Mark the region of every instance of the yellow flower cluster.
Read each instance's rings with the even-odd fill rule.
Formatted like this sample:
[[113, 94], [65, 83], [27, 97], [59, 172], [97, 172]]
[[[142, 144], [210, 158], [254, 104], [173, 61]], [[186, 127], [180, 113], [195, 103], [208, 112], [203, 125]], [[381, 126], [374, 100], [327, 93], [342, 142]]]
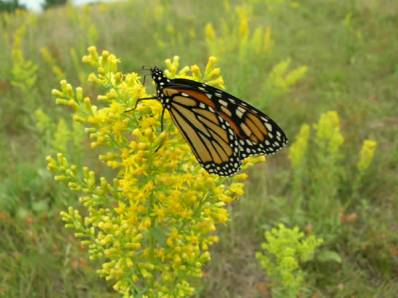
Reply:
[[[242, 61], [247, 58], [253, 56], [254, 53], [259, 54], [265, 54], [270, 52], [273, 46], [272, 32], [270, 27], [258, 27], [252, 32], [250, 31], [249, 22], [252, 15], [252, 7], [247, 5], [236, 6], [235, 12], [231, 11], [234, 16], [232, 25], [229, 25], [224, 21], [222, 25], [221, 32], [217, 33], [212, 23], [207, 23], [204, 29], [205, 36], [207, 45], [211, 53], [218, 55], [222, 55], [227, 52], [235, 55], [238, 53], [239, 57]], [[238, 23], [234, 21], [238, 19]]]
[[307, 66], [301, 66], [292, 70], [288, 70], [291, 63], [291, 59], [287, 59], [282, 61], [274, 66], [271, 71], [267, 78], [266, 83], [267, 90], [271, 93], [275, 95], [280, 95], [288, 92], [290, 87], [297, 83], [298, 81], [304, 77], [307, 72], [308, 68]]
[[373, 140], [364, 140], [363, 144], [361, 148], [360, 155], [357, 165], [359, 172], [363, 173], [370, 165], [374, 157], [374, 154], [377, 146], [377, 142]]
[[310, 132], [310, 126], [307, 124], [303, 124], [296, 138], [295, 142], [291, 145], [289, 149], [288, 156], [292, 164], [292, 167], [296, 169], [299, 168], [303, 161], [305, 157], [307, 151]]
[[205, 70], [203, 75], [198, 65], [186, 66], [179, 70], [180, 65], [179, 56], [175, 56], [171, 59], [166, 59], [165, 62], [167, 68], [164, 73], [170, 78], [178, 77], [181, 78], [186, 78], [198, 81], [205, 81], [209, 85], [219, 88], [224, 89], [224, 82], [221, 72], [220, 68], [214, 68], [217, 61], [216, 57], [212, 56], [209, 57]]
[[338, 115], [336, 111], [330, 111], [321, 115], [318, 124], [315, 125], [316, 133], [315, 141], [322, 149], [326, 150], [325, 154], [326, 153], [330, 154], [330, 156], [337, 156], [340, 148], [344, 141], [343, 135], [341, 134], [340, 127], [340, 120]]
[[[73, 108], [73, 119], [83, 124], [93, 147], [99, 152], [98, 158], [104, 164], [96, 166], [96, 172], [80, 165], [71, 165], [63, 154], [48, 157], [48, 168], [56, 174], [55, 179], [65, 182], [70, 189], [79, 193], [79, 200], [85, 210], [81, 212], [74, 208], [62, 213], [62, 218], [88, 248], [91, 259], [100, 259], [102, 267], [98, 272], [113, 284], [114, 289], [127, 297], [187, 297], [194, 293], [193, 281], [202, 276], [202, 267], [210, 258], [209, 247], [219, 240], [215, 234], [216, 224], [228, 222], [226, 205], [244, 194], [245, 173], [239, 174], [230, 179], [209, 175], [198, 165], [189, 148], [166, 113], [164, 131], [160, 133], [160, 120], [161, 104], [156, 101], [141, 102], [135, 110], [131, 111], [137, 99], [148, 96], [136, 72], [124, 74], [118, 70], [119, 58], [105, 50], [100, 55], [94, 47], [89, 47], [87, 55], [83, 57], [83, 62], [96, 69], [88, 78], [99, 90], [106, 90], [94, 100], [84, 94], [82, 87], [74, 88], [63, 80], [60, 89], [52, 92], [58, 103]], [[214, 67], [216, 59], [210, 56], [204, 75], [196, 65], [179, 69], [179, 58], [175, 57], [171, 60], [166, 60], [167, 73], [170, 77], [181, 76], [209, 83], [219, 87], [224, 85], [219, 69]], [[248, 161], [246, 167], [263, 158], [256, 158]]]

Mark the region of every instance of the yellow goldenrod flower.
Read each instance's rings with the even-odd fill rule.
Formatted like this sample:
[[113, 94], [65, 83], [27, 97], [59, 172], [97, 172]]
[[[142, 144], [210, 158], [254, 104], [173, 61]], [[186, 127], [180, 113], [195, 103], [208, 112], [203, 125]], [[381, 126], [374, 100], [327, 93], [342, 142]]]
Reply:
[[360, 155], [357, 165], [359, 172], [363, 173], [370, 165], [374, 157], [374, 154], [377, 146], [377, 142], [374, 140], [364, 140], [363, 144], [361, 148]]
[[212, 23], [207, 23], [205, 27], [205, 35], [206, 39], [210, 40], [214, 40], [216, 38], [216, 34], [213, 26]]
[[[216, 225], [228, 221], [227, 205], [243, 195], [246, 173], [239, 174], [226, 185], [225, 178], [210, 175], [198, 165], [188, 146], [167, 115], [164, 120], [164, 131], [160, 133], [161, 103], [154, 101], [143, 102], [133, 111], [129, 111], [138, 98], [149, 96], [136, 73], [123, 74], [118, 70], [119, 58], [106, 50], [99, 55], [95, 47], [90, 47], [83, 61], [97, 70], [89, 75], [90, 82], [105, 91], [98, 96], [98, 106], [94, 105], [92, 99], [86, 96], [82, 87], [74, 88], [64, 80], [60, 84], [60, 89], [52, 92], [58, 103], [72, 108], [73, 118], [83, 125], [92, 147], [101, 148], [98, 158], [105, 167], [113, 168], [114, 177], [105, 178], [101, 169], [95, 172], [86, 167], [70, 164], [63, 154], [48, 158], [48, 168], [55, 173], [56, 179], [64, 182], [80, 195], [80, 202], [86, 210], [84, 215], [72, 208], [60, 214], [68, 227], [72, 228], [89, 250], [90, 259], [102, 261], [102, 266], [98, 273], [113, 284], [114, 289], [124, 295], [129, 296], [136, 291], [147, 297], [187, 297], [194, 293], [193, 280], [202, 276], [202, 267], [210, 258], [209, 247], [219, 239], [215, 236]], [[179, 56], [165, 60], [168, 76], [193, 79], [222, 87], [223, 82], [220, 70], [215, 67], [216, 57], [210, 57], [204, 73], [196, 66], [180, 68]], [[264, 158], [254, 158], [245, 162], [247, 167]]]
[[305, 155], [307, 151], [309, 137], [310, 131], [310, 126], [307, 124], [303, 124], [305, 125], [302, 125], [300, 130], [296, 138], [295, 142], [291, 145], [289, 149], [288, 156], [292, 164], [293, 168], [298, 168], [302, 163]]
[[322, 114], [319, 120], [318, 124], [315, 125], [316, 133], [315, 141], [319, 146], [325, 150], [332, 156], [334, 156], [338, 154], [339, 149], [343, 143], [344, 139], [340, 131], [340, 120], [337, 112], [333, 111], [329, 111], [329, 112]]
[[302, 66], [295, 69], [289, 71], [288, 69], [291, 63], [291, 59], [287, 59], [275, 65], [268, 76], [266, 83], [266, 86], [269, 92], [277, 95], [282, 94], [288, 92], [290, 87], [296, 83], [306, 74], [307, 70], [307, 66]]

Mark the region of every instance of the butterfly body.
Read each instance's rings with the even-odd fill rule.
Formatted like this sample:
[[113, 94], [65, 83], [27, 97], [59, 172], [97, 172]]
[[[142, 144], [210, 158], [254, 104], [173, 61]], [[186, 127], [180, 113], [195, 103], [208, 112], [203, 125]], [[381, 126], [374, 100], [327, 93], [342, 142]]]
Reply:
[[230, 176], [239, 171], [243, 159], [251, 155], [272, 154], [284, 146], [287, 142], [287, 138], [281, 129], [267, 116], [252, 106], [228, 93], [211, 86], [187, 79], [168, 79], [161, 70], [155, 66], [151, 71], [152, 78], [156, 85], [156, 97], [161, 103], [164, 109], [168, 110], [173, 120], [190, 146], [195, 156], [204, 169], [209, 172], [221, 176]]

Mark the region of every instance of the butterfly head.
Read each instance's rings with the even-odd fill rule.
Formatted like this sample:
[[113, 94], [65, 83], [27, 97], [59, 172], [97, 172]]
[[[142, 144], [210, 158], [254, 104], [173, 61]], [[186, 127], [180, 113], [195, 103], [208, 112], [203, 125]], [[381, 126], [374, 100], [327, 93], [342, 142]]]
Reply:
[[156, 84], [157, 86], [162, 85], [164, 85], [168, 80], [166, 76], [164, 74], [163, 70], [162, 70], [156, 66], [150, 69], [152, 78]]
[[154, 67], [150, 69], [152, 78], [155, 83], [156, 87], [157, 98], [161, 101], [162, 105], [166, 108], [170, 108], [170, 98], [164, 93], [163, 89], [170, 83], [170, 79], [167, 78], [164, 73], [161, 69], [155, 66], [156, 67]]

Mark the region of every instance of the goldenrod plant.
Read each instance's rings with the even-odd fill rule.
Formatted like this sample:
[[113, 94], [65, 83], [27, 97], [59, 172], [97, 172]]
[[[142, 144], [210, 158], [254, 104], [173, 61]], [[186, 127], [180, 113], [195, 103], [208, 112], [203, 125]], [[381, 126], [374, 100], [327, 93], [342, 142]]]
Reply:
[[233, 16], [233, 21], [230, 25], [228, 19], [223, 20], [221, 28], [216, 30], [212, 22], [207, 23], [204, 29], [204, 32], [207, 46], [210, 53], [219, 56], [223, 57], [226, 55], [238, 55], [236, 61], [242, 64], [245, 64], [252, 60], [253, 54], [267, 56], [272, 50], [274, 42], [272, 38], [272, 31], [270, 27], [257, 27], [253, 32], [250, 28], [249, 21], [252, 15], [252, 10], [251, 6], [245, 5], [239, 5], [235, 9], [229, 8], [230, 12]]
[[[285, 94], [307, 74], [307, 66], [292, 67], [291, 59], [285, 59], [276, 63], [272, 58], [274, 52], [275, 42], [273, 38], [272, 29], [270, 26], [253, 26], [255, 18], [254, 6], [247, 3], [231, 7], [227, 1], [225, 4], [228, 14], [221, 20], [217, 26], [210, 22], [207, 23], [204, 28], [204, 35], [208, 52], [222, 58], [222, 62], [228, 64], [234, 64], [240, 71], [231, 75], [241, 81], [237, 93], [247, 92], [253, 89], [254, 84], [260, 84], [261, 88], [254, 88], [260, 90], [256, 95], [254, 92], [252, 96], [261, 96], [261, 102], [257, 104], [261, 108], [267, 107], [270, 103], [278, 97]], [[254, 65], [261, 66], [258, 70]], [[245, 74], [250, 74], [250, 76], [245, 76]]]
[[356, 178], [349, 182], [352, 188], [351, 198], [346, 203], [344, 198], [338, 196], [344, 182], [344, 178], [352, 170], [343, 163], [346, 157], [342, 149], [344, 139], [340, 125], [340, 117], [336, 111], [329, 111], [322, 114], [318, 122], [312, 128], [307, 124], [303, 124], [289, 150], [288, 155], [292, 169], [292, 203], [294, 207], [291, 212], [291, 216], [295, 218], [295, 222], [301, 226], [310, 225], [319, 233], [325, 235], [325, 240], [333, 239], [339, 232], [341, 214], [353, 199], [357, 197], [356, 193], [361, 183], [360, 179], [373, 161], [377, 142], [373, 140], [365, 140], [358, 157]]
[[65, 154], [74, 161], [78, 161], [82, 159], [85, 146], [84, 141], [85, 136], [82, 125], [77, 122], [67, 123], [69, 122], [60, 116], [57, 121], [54, 120], [40, 108], [35, 111], [33, 115], [35, 126], [35, 131], [38, 137], [38, 142], [41, 148], [41, 151], [47, 154], [61, 153]]
[[[75, 234], [88, 249], [90, 259], [99, 260], [102, 264], [98, 273], [113, 284], [113, 288], [126, 297], [187, 297], [195, 292], [194, 280], [203, 277], [202, 267], [210, 258], [209, 247], [219, 240], [215, 233], [217, 224], [225, 224], [228, 220], [227, 205], [243, 195], [244, 187], [242, 183], [248, 176], [242, 172], [229, 180], [207, 174], [197, 163], [189, 148], [167, 115], [165, 119], [165, 131], [160, 132], [160, 122], [161, 104], [156, 101], [145, 101], [132, 110], [138, 98], [149, 96], [137, 73], [121, 73], [118, 68], [120, 60], [107, 50], [99, 54], [95, 47], [90, 47], [82, 61], [95, 69], [87, 78], [101, 93], [96, 99], [90, 98], [81, 87], [74, 88], [63, 80], [59, 90], [53, 90], [57, 103], [72, 108], [74, 120], [82, 124], [91, 141], [91, 148], [97, 150], [99, 159], [103, 165], [94, 170], [82, 164], [71, 164], [62, 152], [48, 158], [48, 168], [55, 173], [55, 180], [65, 182], [70, 189], [78, 194], [82, 208], [70, 208], [61, 214], [66, 226], [74, 230]], [[204, 72], [196, 65], [179, 69], [179, 58], [166, 59], [167, 75], [194, 79], [223, 88], [223, 81], [219, 69], [215, 68], [216, 59], [211, 56]], [[253, 158], [247, 166], [264, 158]]]
[[56, 60], [53, 55], [47, 47], [42, 47], [40, 50], [41, 55], [43, 59], [48, 65], [51, 69], [52, 72], [58, 80], [60, 80], [65, 79], [65, 75], [64, 72]]
[[[365, 139], [362, 144], [357, 162], [356, 167], [355, 179], [353, 179], [352, 186], [352, 195], [350, 199], [345, 202], [345, 207], [348, 208], [353, 207], [349, 205], [351, 205], [356, 201], [360, 200], [360, 192], [359, 190], [362, 185], [365, 184], [364, 178], [366, 177], [367, 171], [371, 164], [374, 158], [375, 152], [378, 145], [376, 141], [371, 139]], [[363, 200], [362, 201], [362, 207], [367, 208], [368, 202]]]
[[310, 126], [307, 124], [303, 124], [300, 129], [294, 141], [289, 148], [288, 157], [291, 163], [292, 173], [292, 189], [293, 207], [289, 211], [292, 217], [296, 217], [300, 218], [300, 214], [302, 211], [302, 206], [305, 195], [306, 171], [306, 165], [308, 153], [308, 147], [310, 132]]
[[296, 298], [307, 292], [305, 281], [306, 275], [302, 267], [303, 263], [313, 260], [315, 252], [324, 241], [314, 235], [307, 236], [297, 227], [289, 228], [280, 223], [278, 226], [264, 233], [265, 242], [261, 243], [261, 251], [256, 252], [256, 257], [265, 271], [271, 282], [272, 297], [279, 298]]
[[291, 59], [287, 59], [275, 65], [270, 72], [265, 83], [265, 93], [267, 96], [272, 98], [278, 96], [285, 94], [290, 91], [290, 88], [295, 85], [298, 81], [304, 77], [307, 72], [307, 66], [301, 66], [296, 68], [292, 70], [288, 70], [291, 63]]
[[341, 202], [338, 197], [339, 187], [335, 187], [341, 185], [343, 168], [341, 146], [343, 145], [344, 139], [340, 129], [340, 118], [336, 111], [330, 111], [325, 113], [321, 114], [319, 121], [314, 126], [315, 131], [312, 164], [310, 172], [310, 182], [311, 194], [308, 200], [308, 208], [310, 212], [311, 219], [319, 224], [315, 225], [317, 230], [322, 230], [329, 233], [329, 235], [333, 235], [339, 225], [339, 214], [341, 211]]
[[360, 175], [363, 175], [369, 167], [371, 163], [374, 158], [375, 151], [377, 147], [377, 143], [375, 140], [367, 139], [363, 142], [360, 152], [359, 158], [357, 164], [357, 168]]
[[24, 53], [22, 44], [24, 36], [26, 32], [26, 27], [23, 23], [15, 32], [12, 50], [12, 69], [11, 73], [12, 75], [12, 84], [16, 87], [20, 89], [25, 95], [32, 92], [35, 87], [37, 78], [37, 73], [38, 67], [33, 61], [26, 59]]

